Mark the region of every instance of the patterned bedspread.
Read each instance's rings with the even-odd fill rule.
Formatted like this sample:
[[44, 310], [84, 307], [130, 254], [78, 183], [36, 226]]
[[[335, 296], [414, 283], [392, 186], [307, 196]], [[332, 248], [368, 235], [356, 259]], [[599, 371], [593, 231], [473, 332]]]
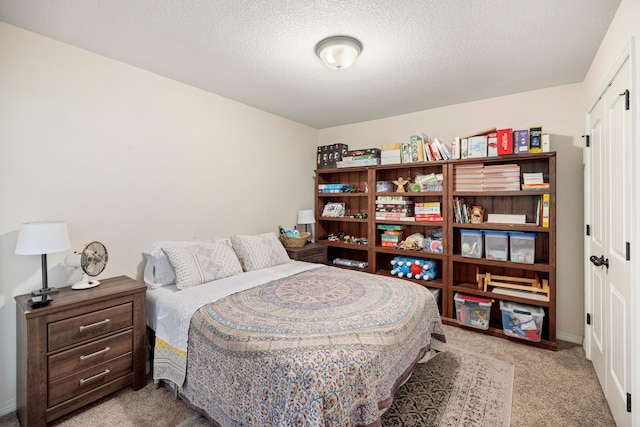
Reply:
[[192, 316], [187, 357], [187, 377], [180, 392], [190, 403], [205, 412], [211, 421], [222, 426], [349, 426], [378, 424], [382, 410], [389, 406], [394, 391], [407, 377], [429, 346], [433, 335], [444, 341], [438, 308], [432, 294], [422, 286], [390, 277], [362, 273], [331, 267], [323, 267], [267, 283], [229, 296], [201, 308]]

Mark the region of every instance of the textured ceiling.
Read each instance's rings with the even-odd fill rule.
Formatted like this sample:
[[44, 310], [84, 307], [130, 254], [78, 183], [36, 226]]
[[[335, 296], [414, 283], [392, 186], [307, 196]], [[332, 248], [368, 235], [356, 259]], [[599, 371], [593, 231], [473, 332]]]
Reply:
[[[469, 101], [582, 81], [621, 0], [373, 0], [369, 1], [303, 0], [0, 0], [0, 20], [25, 29], [123, 62], [317, 128], [322, 128], [380, 118]], [[314, 54], [315, 43], [328, 36], [345, 34], [363, 42], [363, 52], [352, 67], [340, 72], [327, 68]]]

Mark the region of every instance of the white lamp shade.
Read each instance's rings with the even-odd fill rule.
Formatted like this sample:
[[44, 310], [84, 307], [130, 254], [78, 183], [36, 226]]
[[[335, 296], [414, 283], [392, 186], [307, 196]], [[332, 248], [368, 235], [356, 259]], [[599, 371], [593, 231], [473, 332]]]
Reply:
[[70, 243], [66, 223], [61, 221], [45, 221], [41, 222], [33, 222], [23, 223], [20, 227], [15, 253], [19, 255], [39, 255], [60, 252], [70, 249]]
[[313, 210], [300, 210], [302, 211], [298, 211], [297, 219], [297, 223], [300, 224], [311, 224], [315, 223], [315, 219]]
[[346, 69], [352, 65], [362, 50], [362, 44], [357, 40], [351, 37], [345, 36], [334, 36], [323, 40], [316, 45], [316, 53], [327, 66], [333, 69], [340, 70]]

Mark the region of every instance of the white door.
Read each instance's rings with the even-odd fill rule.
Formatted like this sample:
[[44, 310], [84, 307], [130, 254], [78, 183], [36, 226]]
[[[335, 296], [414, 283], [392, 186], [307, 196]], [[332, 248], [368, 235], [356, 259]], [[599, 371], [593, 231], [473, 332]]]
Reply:
[[631, 425], [631, 414], [627, 410], [627, 395], [631, 390], [631, 375], [630, 308], [631, 271], [629, 257], [631, 230], [632, 175], [631, 170], [631, 112], [628, 106], [628, 92], [631, 83], [630, 62], [627, 58], [616, 74], [611, 83], [590, 114], [591, 146], [589, 156], [589, 211], [588, 215], [590, 228], [589, 249], [589, 299], [591, 303], [590, 353], [596, 371], [617, 424], [621, 427]]

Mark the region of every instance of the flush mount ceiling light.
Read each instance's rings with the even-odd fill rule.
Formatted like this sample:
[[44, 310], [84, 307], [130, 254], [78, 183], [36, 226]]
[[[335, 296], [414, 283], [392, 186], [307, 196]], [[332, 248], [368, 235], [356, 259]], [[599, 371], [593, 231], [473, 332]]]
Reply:
[[361, 42], [354, 38], [347, 36], [332, 36], [321, 41], [317, 44], [315, 49], [318, 56], [328, 67], [339, 71], [350, 67], [355, 61], [357, 57], [362, 51], [362, 46]]

